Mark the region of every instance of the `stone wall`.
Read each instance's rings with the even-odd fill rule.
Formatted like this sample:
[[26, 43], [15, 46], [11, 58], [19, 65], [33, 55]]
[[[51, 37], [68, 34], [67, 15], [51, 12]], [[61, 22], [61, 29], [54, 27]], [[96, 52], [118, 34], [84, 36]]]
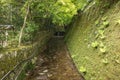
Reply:
[[96, 2], [94, 1], [90, 3], [76, 20], [71, 26], [71, 28], [66, 36], [65, 42], [66, 40], [66, 42], [72, 57], [78, 69], [83, 75], [86, 79], [87, 80], [119, 80], [120, 78], [119, 74], [120, 70], [120, 46], [119, 48], [120, 42], [120, 1], [118, 0], [98, 0], [101, 2]]
[[[15, 73], [14, 75], [14, 71], [11, 76], [11, 73], [9, 77], [7, 76], [8, 79], [3, 79], [6, 80], [10, 80], [10, 76], [12, 78], [17, 76], [18, 74], [19, 76], [19, 71], [21, 70], [23, 66], [27, 61], [26, 59], [28, 59], [30, 61], [38, 54], [43, 50], [45, 49], [45, 45], [50, 37], [51, 33], [52, 32], [45, 31], [41, 31], [43, 32], [38, 33], [36, 37], [37, 37], [36, 39], [31, 45], [21, 46], [17, 48], [11, 49], [6, 49], [6, 52], [5, 50], [0, 52], [0, 79], [10, 71], [14, 69], [14, 68], [17, 64], [21, 63], [19, 66], [19, 68], [16, 68]], [[26, 61], [25, 63], [24, 61], [25, 59]], [[23, 64], [22, 63], [23, 60]]]

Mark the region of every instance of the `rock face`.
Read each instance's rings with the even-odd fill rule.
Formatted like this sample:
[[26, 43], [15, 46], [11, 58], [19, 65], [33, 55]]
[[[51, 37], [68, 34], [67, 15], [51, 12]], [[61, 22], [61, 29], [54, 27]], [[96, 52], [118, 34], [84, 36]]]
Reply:
[[119, 74], [120, 70], [120, 45], [119, 47], [120, 43], [120, 1], [118, 0], [104, 0], [106, 1], [101, 0], [100, 2], [91, 2], [85, 9], [81, 15], [82, 16], [79, 16], [71, 26], [73, 28], [71, 28], [66, 36], [65, 40], [66, 42], [73, 59], [79, 71], [84, 71], [83, 74], [85, 76], [86, 80], [119, 80], [120, 78]]

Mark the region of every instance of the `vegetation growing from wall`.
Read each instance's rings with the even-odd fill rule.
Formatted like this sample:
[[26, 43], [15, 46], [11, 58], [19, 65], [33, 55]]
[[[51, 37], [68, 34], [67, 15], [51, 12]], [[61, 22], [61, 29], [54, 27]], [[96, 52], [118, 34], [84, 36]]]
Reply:
[[[90, 3], [87, 7], [83, 12], [81, 16], [77, 18], [77, 21], [72, 25], [71, 25], [72, 27], [66, 36], [66, 38], [65, 40], [69, 49], [69, 50], [76, 65], [80, 72], [85, 76], [86, 80], [119, 80], [120, 78], [118, 75], [118, 74], [120, 71], [120, 67], [119, 63], [120, 59], [120, 54], [119, 49], [120, 49], [119, 45], [119, 41], [120, 41], [117, 37], [119, 33], [118, 29], [119, 30], [120, 29], [119, 20], [120, 12], [119, 14], [120, 2], [118, 1], [101, 1], [98, 4], [98, 1], [95, 5], [94, 2]], [[115, 4], [112, 4], [113, 3]]]

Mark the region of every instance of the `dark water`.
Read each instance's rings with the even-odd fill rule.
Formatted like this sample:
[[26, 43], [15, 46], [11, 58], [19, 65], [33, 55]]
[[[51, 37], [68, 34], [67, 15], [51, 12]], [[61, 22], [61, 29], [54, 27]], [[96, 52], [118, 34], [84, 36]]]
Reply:
[[34, 70], [29, 72], [28, 75], [25, 80], [84, 80], [84, 79], [78, 72], [72, 61], [72, 60], [69, 54], [62, 38], [52, 38], [48, 43], [47, 47], [45, 51], [41, 53], [40, 54], [37, 61], [36, 66]]

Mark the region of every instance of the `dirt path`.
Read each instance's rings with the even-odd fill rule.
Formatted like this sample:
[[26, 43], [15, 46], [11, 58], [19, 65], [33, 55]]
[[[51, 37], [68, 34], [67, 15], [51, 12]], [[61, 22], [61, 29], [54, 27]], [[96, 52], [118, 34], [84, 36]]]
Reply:
[[29, 74], [25, 80], [84, 80], [82, 76], [79, 74], [74, 65], [70, 57], [66, 47], [62, 38], [52, 38], [49, 42], [47, 49], [42, 53], [42, 55], [40, 54], [38, 59], [37, 62], [35, 69], [29, 73]]

